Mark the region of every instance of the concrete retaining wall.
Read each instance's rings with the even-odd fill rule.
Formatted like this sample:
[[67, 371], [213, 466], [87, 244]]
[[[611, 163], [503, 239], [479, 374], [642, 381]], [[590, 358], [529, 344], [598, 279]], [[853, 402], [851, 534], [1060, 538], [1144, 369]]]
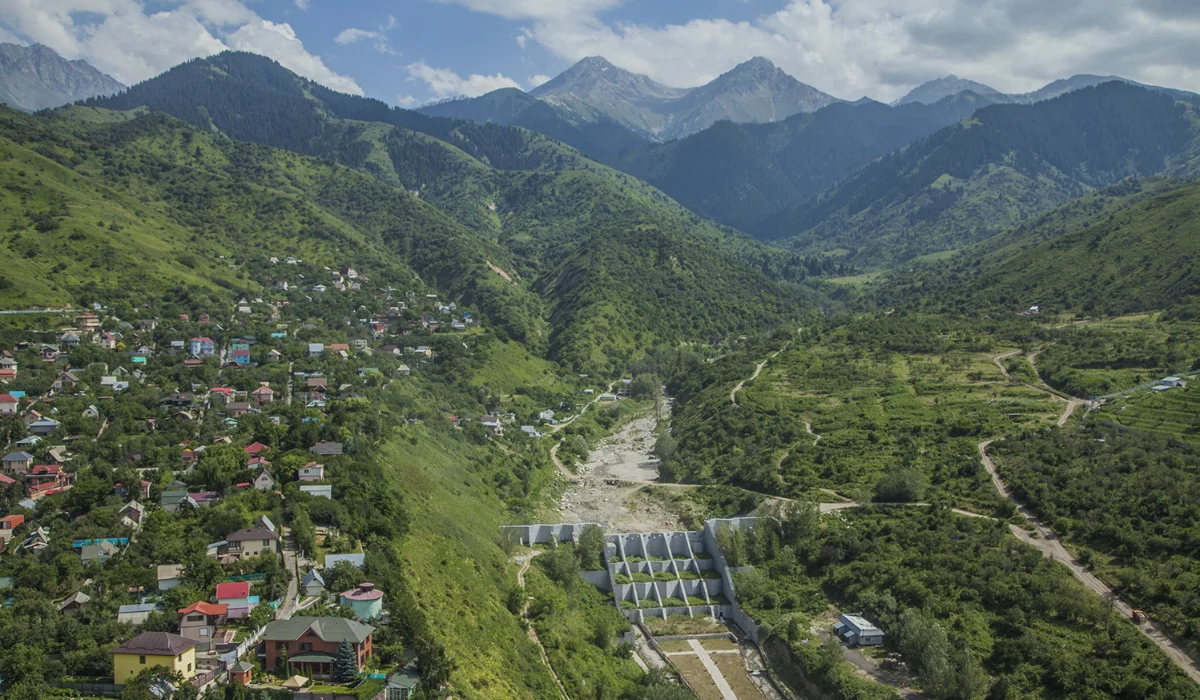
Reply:
[[502, 526], [501, 531], [520, 544], [524, 545], [545, 544], [550, 542], [552, 538], [562, 541], [575, 541], [586, 525], [591, 525], [596, 523], [576, 523], [572, 524], [539, 524]]
[[594, 586], [606, 591], [612, 590], [611, 582], [612, 580], [608, 571], [602, 570], [596, 571], [584, 571], [579, 574], [583, 579]]

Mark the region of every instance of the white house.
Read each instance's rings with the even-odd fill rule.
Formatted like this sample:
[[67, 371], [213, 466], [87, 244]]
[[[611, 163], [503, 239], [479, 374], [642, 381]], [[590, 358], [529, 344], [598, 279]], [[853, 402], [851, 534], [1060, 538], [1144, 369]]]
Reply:
[[882, 644], [886, 634], [860, 615], [850, 615], [842, 614], [833, 628], [838, 637], [849, 646], [877, 646]]
[[311, 462], [299, 469], [298, 476], [298, 480], [304, 482], [315, 482], [323, 480], [325, 468], [323, 464], [319, 464], [315, 462]]
[[1187, 381], [1179, 377], [1172, 376], [1161, 379], [1156, 389], [1182, 388], [1187, 386]]

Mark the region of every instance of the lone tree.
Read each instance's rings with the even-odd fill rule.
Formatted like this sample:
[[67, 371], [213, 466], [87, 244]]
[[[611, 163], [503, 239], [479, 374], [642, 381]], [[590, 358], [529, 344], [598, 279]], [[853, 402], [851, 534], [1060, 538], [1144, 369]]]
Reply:
[[590, 524], [584, 526], [576, 546], [576, 553], [579, 559], [580, 568], [587, 571], [602, 569], [602, 555], [605, 543], [603, 532], [598, 525]]
[[338, 683], [350, 683], [358, 677], [358, 665], [354, 647], [348, 640], [344, 640], [339, 644], [332, 670], [332, 679]]

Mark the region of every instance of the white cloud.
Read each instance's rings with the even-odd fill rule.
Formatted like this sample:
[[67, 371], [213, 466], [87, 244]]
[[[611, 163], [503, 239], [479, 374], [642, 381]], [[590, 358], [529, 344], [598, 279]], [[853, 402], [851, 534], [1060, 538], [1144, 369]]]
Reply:
[[342, 45], [355, 43], [361, 40], [370, 39], [381, 40], [385, 38], [383, 33], [355, 28], [347, 28], [338, 34], [335, 38], [335, 42]]
[[355, 28], [348, 28], [339, 33], [335, 38], [335, 42], [340, 45], [354, 44], [360, 41], [371, 41], [375, 50], [381, 53], [395, 55], [399, 53], [391, 48], [385, 33], [398, 25], [394, 16], [389, 15], [387, 23], [379, 27], [378, 31]]
[[520, 45], [533, 40], [567, 63], [600, 54], [615, 64], [682, 88], [702, 84], [742, 61], [761, 54], [797, 78], [840, 97], [852, 98], [867, 94], [878, 99], [893, 99], [923, 80], [954, 73], [1012, 93], [1032, 90], [1054, 79], [1078, 73], [1119, 74], [1129, 78], [1200, 91], [1200, 4], [1192, 0], [858, 0], [787, 0], [780, 9], [743, 22], [707, 17], [676, 24], [654, 25], [609, 20], [604, 13], [622, 4], [621, 0], [441, 0], [528, 24], [516, 39]]
[[625, 0], [439, 0], [444, 3], [462, 5], [474, 10], [500, 16], [509, 19], [519, 20], [534, 19], [540, 20], [555, 19], [564, 19], [594, 14], [604, 10], [611, 9], [623, 4]]
[[410, 95], [397, 95], [396, 100], [396, 104], [401, 107], [408, 108], [412, 108], [417, 106], [420, 104], [420, 100]]
[[362, 94], [362, 90], [352, 78], [338, 74], [306, 50], [290, 25], [265, 20], [239, 0], [169, 0], [148, 6], [140, 0], [3, 0], [0, 4], [0, 22], [33, 42], [45, 44], [68, 59], [81, 58], [126, 84], [138, 83], [188, 59], [210, 55], [229, 49], [254, 52], [273, 58], [292, 71], [338, 90]]
[[509, 87], [521, 89], [519, 83], [501, 74], [489, 75], [473, 74], [464, 78], [449, 69], [433, 68], [422, 61], [410, 64], [406, 68], [411, 80], [424, 81], [436, 99], [459, 96], [474, 97], [499, 89]]
[[302, 11], [306, 11], [310, 8], [310, 4], [309, 0], [295, 0], [295, 6]]
[[362, 96], [363, 91], [352, 78], [338, 74], [328, 68], [319, 57], [307, 52], [289, 24], [261, 20], [256, 23], [249, 23], [241, 26], [227, 37], [230, 48], [258, 53], [274, 59], [286, 68], [335, 90]]
[[535, 74], [528, 78], [527, 82], [529, 89], [533, 89], [551, 80], [553, 77], [542, 74]]
[[24, 46], [28, 44], [25, 41], [1, 26], [0, 27], [0, 43], [9, 43]]

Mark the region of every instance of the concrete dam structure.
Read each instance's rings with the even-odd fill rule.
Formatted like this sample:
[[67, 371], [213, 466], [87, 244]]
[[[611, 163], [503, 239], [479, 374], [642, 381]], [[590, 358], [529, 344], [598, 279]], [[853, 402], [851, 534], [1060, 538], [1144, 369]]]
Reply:
[[[603, 555], [605, 569], [581, 572], [582, 577], [590, 583], [613, 594], [613, 601], [631, 622], [639, 623], [650, 617], [689, 616], [703, 615], [734, 622], [753, 636], [758, 627], [743, 614], [738, 606], [732, 574], [742, 569], [730, 569], [717, 541], [717, 532], [724, 528], [753, 528], [759, 519], [754, 517], [705, 520], [703, 530], [647, 533], [606, 534]], [[508, 525], [501, 529], [514, 541], [529, 546], [549, 543], [553, 540], [574, 543], [590, 523]]]

